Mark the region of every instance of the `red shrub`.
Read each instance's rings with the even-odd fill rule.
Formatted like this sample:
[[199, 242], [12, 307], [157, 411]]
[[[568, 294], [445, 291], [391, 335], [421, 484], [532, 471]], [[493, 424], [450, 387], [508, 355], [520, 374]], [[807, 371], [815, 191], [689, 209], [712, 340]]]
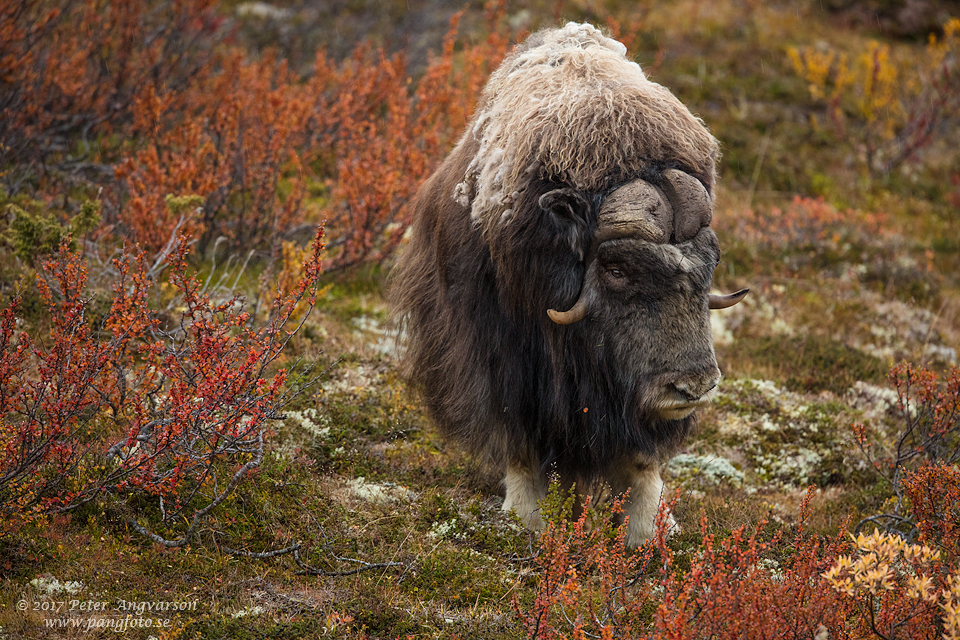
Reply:
[[[553, 491], [546, 509], [550, 517], [542, 534], [536, 564], [540, 574], [535, 599], [529, 611], [523, 611], [515, 598], [513, 604], [526, 634], [531, 638], [560, 639], [613, 638], [619, 631], [640, 629], [653, 599], [650, 582], [642, 576], [657, 550], [654, 545], [648, 545], [635, 557], [624, 548], [625, 524], [614, 526], [611, 522], [623, 513], [622, 499], [599, 511], [591, 509], [589, 497], [576, 520], [564, 518], [572, 509], [574, 495], [561, 504], [559, 493]], [[658, 520], [658, 530], [662, 538], [668, 511], [661, 511]]]
[[[119, 175], [125, 179], [132, 198], [122, 218], [147, 246], [158, 247], [177, 221], [162, 206], [164, 193], [197, 193], [206, 199], [194, 224], [208, 241], [219, 234], [232, 238], [237, 246], [276, 246], [276, 239], [305, 221], [326, 218], [331, 236], [331, 268], [341, 268], [389, 256], [399, 243], [411, 219], [410, 203], [419, 185], [427, 177], [463, 129], [485, 79], [507, 50], [507, 39], [496, 35], [455, 55], [455, 17], [440, 57], [433, 59], [415, 91], [402, 56], [389, 57], [360, 43], [349, 60], [334, 63], [322, 51], [317, 54], [312, 77], [303, 85], [288, 72], [284, 63], [269, 56], [258, 62], [248, 61], [238, 52], [224, 54], [219, 69], [203, 86], [193, 85], [183, 93], [184, 116], [169, 124], [160, 115], [170, 111], [161, 97], [148, 92], [136, 106], [137, 132], [147, 144], [123, 164]], [[304, 195], [308, 188], [322, 195], [307, 203]], [[491, 12], [491, 21], [500, 20], [501, 8]]]
[[[107, 323], [119, 328], [122, 317], [128, 315], [129, 329], [118, 331], [115, 340], [100, 341], [87, 316], [90, 299], [86, 297], [86, 267], [78, 255], [70, 252], [64, 242], [57, 257], [47, 262], [45, 277], [38, 278], [38, 285], [44, 305], [50, 310], [51, 325], [47, 341], [32, 340], [26, 333], [17, 331], [13, 322], [17, 301], [4, 312], [3, 393], [3, 403], [0, 418], [0, 495], [2, 499], [2, 534], [16, 528], [22, 520], [72, 501], [76, 494], [71, 482], [83, 469], [87, 455], [105, 436], [110, 414], [125, 411], [126, 370], [129, 364], [128, 348], [132, 339], [139, 339], [143, 327], [136, 307], [117, 304]], [[135, 289], [130, 299], [141, 299]], [[121, 285], [130, 284], [121, 276]]]
[[836, 247], [844, 242], [873, 238], [884, 233], [885, 215], [865, 213], [850, 210], [840, 211], [820, 198], [815, 199], [796, 196], [786, 208], [772, 207], [768, 210], [729, 211], [717, 220], [718, 228], [725, 230], [729, 236], [749, 245], [773, 249], [807, 249], [828, 246]]
[[506, 52], [502, 3], [490, 5], [491, 35], [485, 41], [456, 48], [456, 17], [439, 56], [432, 59], [421, 82], [413, 84], [402, 56], [389, 57], [361, 42], [350, 59], [335, 63], [320, 51], [308, 81], [295, 76], [274, 53], [253, 61], [246, 53], [218, 42], [222, 29], [209, 0], [168, 3], [60, 0], [53, 3], [0, 1], [0, 59], [10, 63], [0, 81], [0, 163], [17, 162], [18, 170], [6, 176], [10, 193], [23, 189], [29, 179], [50, 197], [63, 190], [38, 178], [53, 165], [70, 181], [109, 187], [106, 223], [122, 222], [115, 230], [154, 252], [162, 246], [179, 221], [163, 203], [167, 194], [201, 196], [204, 202], [186, 223], [187, 233], [201, 233], [201, 247], [223, 235], [236, 247], [267, 249], [276, 258], [280, 239], [328, 218], [331, 237], [331, 266], [339, 268], [388, 256], [400, 241], [411, 216], [408, 206], [414, 193], [462, 131], [487, 76]]
[[234, 247], [270, 246], [280, 234], [303, 221], [302, 206], [305, 190], [302, 166], [298, 152], [307, 142], [306, 126], [313, 106], [284, 64], [269, 56], [258, 62], [246, 62], [240, 51], [226, 53], [220, 58], [221, 70], [202, 85], [193, 85], [183, 94], [185, 114], [171, 123], [168, 102], [174, 98], [148, 90], [135, 101], [133, 133], [144, 141], [143, 147], [121, 163], [116, 175], [124, 180], [130, 198], [119, 214], [132, 237], [152, 251], [161, 248], [179, 220], [164, 203], [167, 194], [197, 194], [205, 199], [196, 216], [188, 221], [187, 233], [202, 233], [202, 247], [219, 234], [230, 238]]
[[925, 542], [936, 545], [949, 557], [955, 559], [960, 558], [960, 471], [954, 466], [939, 463], [925, 466], [906, 474], [902, 481], [910, 504], [910, 510], [920, 534], [920, 539]]
[[86, 269], [82, 259], [63, 243], [55, 259], [48, 261], [38, 287], [53, 324], [42, 342], [16, 330], [14, 306], [0, 314], [0, 340], [4, 349], [0, 358], [0, 511], [2, 515], [1, 536], [41, 514], [72, 509], [106, 492], [142, 490], [159, 498], [160, 512], [165, 520], [185, 515], [192, 521], [182, 540], [187, 540], [201, 517], [223, 501], [261, 458], [269, 421], [278, 418], [291, 393], [285, 385], [289, 372], [273, 366], [300, 325], [284, 328], [291, 316], [306, 317], [298, 307], [314, 305], [323, 247], [321, 228], [303, 266], [301, 278], [293, 290], [278, 292], [267, 322], [260, 328], [237, 296], [222, 302], [213, 301], [186, 265], [187, 244], [182, 238], [169, 261], [169, 282], [177, 292], [181, 313], [176, 323], [166, 322], [148, 306], [160, 264], [149, 270], [142, 255], [120, 257], [113, 262], [117, 274], [111, 306], [101, 324], [93, 322], [91, 300], [85, 293]]
[[[960, 579], [953, 560], [945, 561], [932, 549], [907, 543], [898, 537], [880, 533], [851, 540], [844, 532], [829, 540], [807, 533], [800, 525], [791, 541], [776, 533], [768, 537], [766, 521], [761, 521], [751, 533], [744, 526], [724, 536], [708, 533], [706, 520], [702, 521], [700, 539], [680, 552], [665, 541], [665, 510], [658, 521], [657, 537], [632, 555], [623, 550], [623, 529], [611, 524], [610, 514], [620, 514], [620, 505], [588, 516], [586, 509], [576, 521], [562, 519], [553, 497], [544, 508], [550, 515], [536, 559], [539, 577], [535, 600], [527, 611], [513, 601], [525, 633], [532, 638], [601, 638], [624, 637], [666, 640], [781, 639], [919, 639], [953, 638], [960, 629]], [[813, 493], [809, 491], [801, 511], [806, 514]]]
[[945, 547], [955, 554], [958, 535], [954, 527], [938, 515], [949, 515], [950, 505], [940, 503], [956, 486], [955, 475], [942, 465], [954, 465], [960, 458], [960, 368], [954, 367], [943, 378], [929, 369], [904, 362], [892, 367], [889, 376], [898, 393], [899, 427], [892, 438], [875, 438], [862, 423], [853, 425], [852, 430], [863, 455], [891, 488], [895, 500], [891, 511], [871, 516], [863, 520], [860, 526], [868, 522], [882, 526], [888, 531], [898, 531], [910, 535], [915, 527], [930, 540], [942, 540]]
[[[657, 610], [649, 637], [658, 639], [815, 638], [826, 628], [832, 638], [842, 638], [849, 607], [845, 606], [839, 595], [826, 587], [820, 574], [831, 564], [838, 552], [846, 548], [842, 537], [823, 541], [799, 528], [787, 553], [778, 532], [767, 542], [760, 540], [767, 522], [761, 521], [751, 534], [743, 526], [722, 539], [706, 532], [707, 522], [701, 521], [702, 541], [690, 553], [690, 568], [684, 572], [674, 569], [679, 558], [678, 553], [663, 545], [662, 552], [666, 559], [660, 578], [664, 591], [663, 599]], [[809, 492], [802, 510], [807, 509], [813, 494]]]
[[134, 101], [146, 91], [172, 96], [210, 68], [211, 50], [220, 38], [222, 21], [213, 12], [213, 0], [182, 0], [172, 3], [152, 3], [145, 0], [0, 0], [0, 165], [17, 164], [17, 170], [6, 178], [16, 192], [22, 180], [37, 180], [44, 176], [46, 165], [51, 161], [70, 173], [91, 169], [109, 172], [108, 166], [83, 164], [83, 160], [97, 160], [99, 137], [122, 130], [131, 120]]
[[498, 65], [510, 45], [502, 26], [505, 5], [499, 3], [488, 6], [489, 37], [482, 43], [464, 46], [462, 53], [454, 53], [459, 15], [453, 18], [440, 56], [432, 59], [414, 92], [402, 57], [385, 58], [384, 54], [359, 46], [351, 60], [337, 67], [321, 55], [317, 59], [316, 74], [310, 86], [310, 94], [325, 96], [316, 109], [326, 115], [315, 164], [327, 161], [334, 167], [328, 176], [329, 200], [323, 212], [330, 222], [335, 267], [349, 266], [367, 260], [380, 261], [396, 248], [412, 218], [411, 201], [422, 181], [426, 179], [462, 132], [489, 73]]

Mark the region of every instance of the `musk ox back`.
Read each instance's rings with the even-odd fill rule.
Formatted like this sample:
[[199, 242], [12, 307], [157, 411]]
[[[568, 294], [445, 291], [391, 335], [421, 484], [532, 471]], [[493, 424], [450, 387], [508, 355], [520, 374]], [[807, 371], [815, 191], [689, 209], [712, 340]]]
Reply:
[[709, 309], [735, 304], [746, 292], [717, 297], [708, 293], [720, 249], [710, 227], [718, 144], [706, 129], [667, 89], [646, 79], [639, 66], [627, 59], [625, 47], [589, 25], [570, 23], [561, 29], [538, 32], [512, 51], [488, 82], [473, 119], [456, 148], [417, 194], [412, 238], [392, 274], [390, 297], [408, 337], [404, 367], [443, 435], [505, 473], [505, 510], [514, 509], [531, 528], [541, 526], [536, 503], [545, 494], [547, 473], [555, 469], [565, 483], [587, 488], [606, 481], [616, 493], [630, 489], [628, 543], [634, 546], [650, 536], [661, 495], [660, 464], [675, 452], [694, 425], [694, 410], [708, 400], [719, 379], [710, 330]]

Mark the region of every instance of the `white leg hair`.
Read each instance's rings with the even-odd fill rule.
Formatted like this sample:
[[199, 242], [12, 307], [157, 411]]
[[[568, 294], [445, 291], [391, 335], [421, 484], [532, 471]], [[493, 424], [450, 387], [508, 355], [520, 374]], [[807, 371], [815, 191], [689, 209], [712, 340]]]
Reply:
[[537, 502], [546, 496], [546, 482], [539, 472], [535, 472], [529, 467], [519, 463], [511, 463], [508, 467], [503, 482], [506, 489], [506, 497], [502, 508], [504, 512], [514, 511], [525, 525], [532, 530], [539, 530], [543, 528], [543, 523]]
[[[624, 507], [624, 516], [629, 518], [625, 543], [628, 548], [635, 548], [654, 536], [655, 522], [663, 496], [664, 485], [657, 464], [643, 465], [628, 464], [614, 471], [611, 475], [611, 482], [616, 493], [620, 494], [629, 488], [630, 492], [629, 498]], [[668, 514], [667, 527], [673, 532], [677, 526], [672, 516]]]

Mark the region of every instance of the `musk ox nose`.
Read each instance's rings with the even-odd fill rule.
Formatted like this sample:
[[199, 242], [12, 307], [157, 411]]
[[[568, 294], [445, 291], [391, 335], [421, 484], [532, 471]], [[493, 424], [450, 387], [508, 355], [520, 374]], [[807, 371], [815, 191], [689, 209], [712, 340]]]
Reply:
[[717, 387], [721, 376], [720, 370], [715, 367], [708, 370], [690, 374], [686, 374], [671, 382], [669, 386], [679, 395], [683, 398], [691, 402], [696, 402], [705, 396], [711, 391]]

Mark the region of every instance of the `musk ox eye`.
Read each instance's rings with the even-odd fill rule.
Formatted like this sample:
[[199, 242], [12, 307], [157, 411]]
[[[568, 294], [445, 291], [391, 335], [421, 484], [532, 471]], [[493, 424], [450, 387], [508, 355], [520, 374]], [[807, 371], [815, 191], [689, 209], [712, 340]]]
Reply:
[[609, 290], [624, 292], [631, 284], [632, 278], [628, 277], [630, 272], [622, 266], [605, 266], [600, 269], [600, 279]]

